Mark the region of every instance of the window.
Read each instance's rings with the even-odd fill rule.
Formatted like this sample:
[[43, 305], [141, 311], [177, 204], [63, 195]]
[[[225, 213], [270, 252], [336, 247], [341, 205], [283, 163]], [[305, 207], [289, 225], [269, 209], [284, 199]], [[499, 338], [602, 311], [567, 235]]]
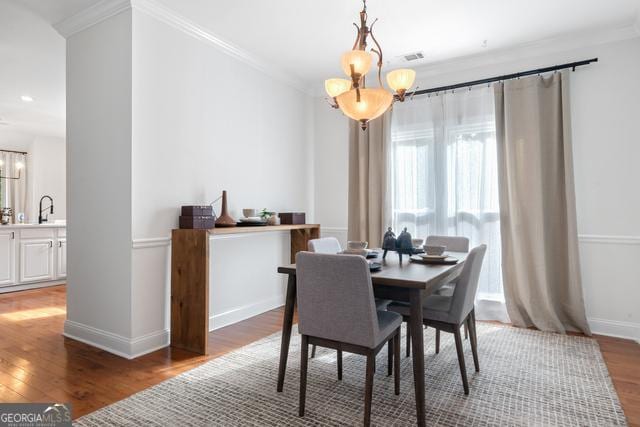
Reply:
[[391, 207], [393, 227], [398, 231], [406, 226], [413, 236], [423, 238], [429, 235], [462, 235], [470, 238], [472, 247], [485, 242], [488, 246], [479, 287], [479, 299], [486, 300], [504, 301], [501, 276], [500, 225], [493, 91], [487, 88], [435, 96], [417, 98], [413, 101], [393, 106], [390, 155]]

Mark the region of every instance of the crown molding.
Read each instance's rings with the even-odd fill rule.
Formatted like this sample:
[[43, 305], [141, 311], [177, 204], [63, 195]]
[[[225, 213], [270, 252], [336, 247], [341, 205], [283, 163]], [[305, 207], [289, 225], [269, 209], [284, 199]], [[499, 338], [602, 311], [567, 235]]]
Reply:
[[176, 12], [154, 0], [104, 0], [54, 25], [55, 29], [66, 38], [128, 9], [134, 9], [143, 13], [215, 48], [224, 53], [293, 88], [311, 96], [308, 86], [301, 80], [270, 64], [261, 58], [227, 41]]
[[[596, 30], [582, 31], [520, 44], [500, 49], [491, 50], [480, 53], [460, 56], [443, 60], [419, 64], [413, 67], [417, 73], [417, 81], [433, 76], [438, 76], [463, 70], [475, 69], [488, 66], [507, 64], [517, 61], [529, 60], [537, 58], [545, 59], [545, 56], [566, 53], [577, 50], [640, 37], [640, 13], [635, 23], [623, 26], [603, 28]], [[326, 97], [322, 82], [314, 82], [311, 89], [315, 97]], [[405, 64], [391, 64], [386, 67], [387, 71], [408, 66]]]
[[435, 75], [466, 69], [471, 69], [486, 66], [503, 64], [519, 60], [525, 60], [544, 57], [550, 55], [559, 54], [639, 37], [638, 23], [628, 25], [577, 32], [520, 44], [505, 48], [492, 50], [484, 52], [416, 66], [415, 69], [420, 77]]
[[131, 8], [131, 4], [130, 0], [104, 0], [87, 8], [72, 16], [52, 25], [65, 39], [96, 24]]

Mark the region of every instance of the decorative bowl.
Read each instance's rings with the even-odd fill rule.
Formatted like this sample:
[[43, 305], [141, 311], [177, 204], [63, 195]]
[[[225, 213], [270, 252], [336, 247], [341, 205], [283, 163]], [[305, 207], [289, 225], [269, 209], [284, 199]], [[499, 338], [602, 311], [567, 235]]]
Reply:
[[429, 255], [434, 255], [438, 256], [443, 254], [446, 250], [446, 246], [438, 245], [425, 245], [424, 248], [425, 252]]

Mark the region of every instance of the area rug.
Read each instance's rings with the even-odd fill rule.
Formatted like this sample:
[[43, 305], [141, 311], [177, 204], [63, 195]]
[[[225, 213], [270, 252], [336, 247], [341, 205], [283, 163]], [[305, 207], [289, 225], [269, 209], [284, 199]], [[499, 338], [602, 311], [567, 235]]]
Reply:
[[[426, 399], [427, 425], [438, 426], [622, 426], [627, 423], [596, 341], [588, 338], [555, 334], [479, 322], [478, 331], [480, 373], [474, 371], [469, 342], [464, 341], [471, 394], [464, 396], [452, 335], [443, 333], [440, 354], [434, 352], [435, 335], [433, 329], [425, 330]], [[79, 419], [75, 424], [79, 426], [353, 426], [363, 424], [364, 357], [345, 354], [343, 381], [337, 381], [335, 351], [319, 348], [316, 357], [309, 362], [306, 414], [304, 418], [297, 417], [298, 403], [300, 339], [294, 328], [284, 390], [281, 394], [275, 391], [281, 334], [275, 334], [196, 368]], [[411, 358], [405, 358], [403, 344], [400, 396], [393, 395], [393, 378], [386, 375], [386, 349], [379, 354], [374, 382], [372, 424], [380, 426], [413, 426], [416, 422]]]

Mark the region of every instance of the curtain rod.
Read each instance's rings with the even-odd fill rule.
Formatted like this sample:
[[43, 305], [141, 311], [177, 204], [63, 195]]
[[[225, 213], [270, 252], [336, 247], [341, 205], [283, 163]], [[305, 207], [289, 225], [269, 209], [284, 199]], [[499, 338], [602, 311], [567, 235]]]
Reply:
[[587, 65], [598, 61], [598, 58], [594, 58], [585, 60], [547, 67], [541, 68], [515, 73], [488, 78], [472, 81], [433, 88], [414, 91], [406, 94], [406, 96], [410, 96], [427, 94], [440, 92], [478, 85], [507, 80], [519, 78], [525, 76], [545, 73], [570, 68], [575, 71], [576, 67]]
[[0, 149], [0, 152], [4, 152], [20, 154], [27, 155], [28, 153], [26, 152], [10, 150]]

